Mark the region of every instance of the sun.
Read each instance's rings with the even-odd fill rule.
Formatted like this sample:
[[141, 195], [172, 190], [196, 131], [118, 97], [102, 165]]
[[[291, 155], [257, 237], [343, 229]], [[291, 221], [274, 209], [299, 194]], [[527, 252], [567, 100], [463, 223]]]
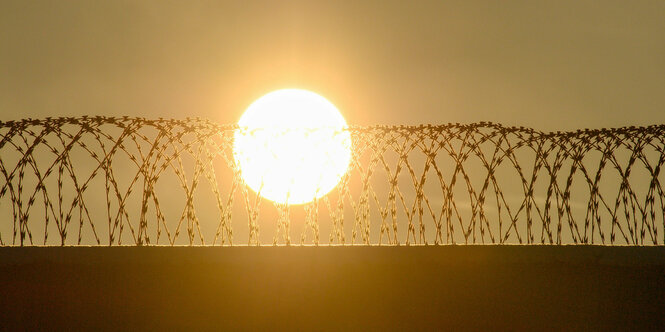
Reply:
[[281, 204], [302, 204], [310, 202], [325, 195], [335, 187], [346, 172], [351, 158], [351, 141], [344, 118], [333, 104], [323, 97], [310, 91], [298, 89], [284, 89], [271, 92], [258, 99], [249, 106], [238, 122], [238, 128], [234, 134], [234, 142], [233, 149], [235, 161], [239, 167], [241, 176], [246, 185], [263, 197]]

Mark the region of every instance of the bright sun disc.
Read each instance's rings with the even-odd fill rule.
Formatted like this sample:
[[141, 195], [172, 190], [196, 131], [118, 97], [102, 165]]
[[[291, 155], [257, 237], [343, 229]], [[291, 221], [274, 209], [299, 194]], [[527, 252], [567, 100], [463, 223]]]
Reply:
[[285, 89], [272, 92], [260, 98], [250, 105], [238, 122], [239, 129], [234, 133], [234, 158], [240, 169], [242, 179], [251, 189], [268, 199], [283, 204], [303, 204], [325, 195], [335, 187], [347, 170], [351, 156], [351, 142], [345, 120], [334, 105], [324, 98], [310, 91], [295, 89]]

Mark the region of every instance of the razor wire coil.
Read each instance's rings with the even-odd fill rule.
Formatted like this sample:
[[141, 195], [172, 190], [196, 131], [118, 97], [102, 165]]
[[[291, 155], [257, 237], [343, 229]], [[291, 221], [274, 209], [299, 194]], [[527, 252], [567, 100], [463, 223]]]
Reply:
[[665, 125], [556, 132], [542, 132], [523, 127], [508, 127], [489, 122], [414, 126], [348, 126], [353, 151], [348, 171], [333, 192], [299, 207], [265, 201], [244, 184], [233, 157], [233, 133], [244, 129], [200, 119], [152, 119], [125, 117], [84, 117], [0, 121], [0, 245], [193, 245], [328, 244], [397, 245], [477, 243], [657, 245], [665, 243], [665, 195], [661, 184], [665, 179], [661, 171], [665, 160]]

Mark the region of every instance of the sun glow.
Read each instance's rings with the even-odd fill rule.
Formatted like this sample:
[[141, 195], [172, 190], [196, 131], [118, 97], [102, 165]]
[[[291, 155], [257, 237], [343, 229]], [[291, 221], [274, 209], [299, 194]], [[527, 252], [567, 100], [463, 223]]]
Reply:
[[346, 122], [335, 106], [324, 98], [310, 91], [295, 89], [285, 89], [272, 92], [260, 98], [250, 105], [238, 122], [239, 129], [234, 133], [234, 158], [240, 169], [242, 179], [249, 187], [263, 197], [282, 204], [303, 204], [325, 195], [336, 186], [348, 168], [351, 156], [351, 139], [346, 127]]

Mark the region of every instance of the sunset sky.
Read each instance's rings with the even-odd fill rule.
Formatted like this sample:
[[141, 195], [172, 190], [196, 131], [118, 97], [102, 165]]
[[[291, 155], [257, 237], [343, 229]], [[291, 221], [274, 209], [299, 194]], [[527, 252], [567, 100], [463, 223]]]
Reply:
[[[518, 331], [660, 331], [665, 325], [665, 311], [657, 305], [665, 299], [665, 80], [665, 0], [0, 0], [0, 330], [14, 331], [209, 331], [243, 330]], [[491, 125], [443, 125], [484, 121], [551, 131], [632, 126], [651, 127], [550, 134]], [[5, 122], [10, 120], [91, 116], [163, 118], [167, 121], [145, 121], [138, 119]], [[357, 127], [348, 126], [435, 124], [413, 128]], [[211, 126], [207, 121], [168, 121], [190, 117], [239, 126]]]
[[179, 118], [200, 116], [224, 123], [235, 123], [249, 103], [272, 90], [291, 87], [309, 89], [326, 97], [340, 109], [349, 124], [408, 124], [491, 121], [546, 130], [561, 130], [665, 123], [665, 1], [656, 1], [384, 1], [11, 1], [0, 3], [0, 121], [30, 117], [95, 115]]

